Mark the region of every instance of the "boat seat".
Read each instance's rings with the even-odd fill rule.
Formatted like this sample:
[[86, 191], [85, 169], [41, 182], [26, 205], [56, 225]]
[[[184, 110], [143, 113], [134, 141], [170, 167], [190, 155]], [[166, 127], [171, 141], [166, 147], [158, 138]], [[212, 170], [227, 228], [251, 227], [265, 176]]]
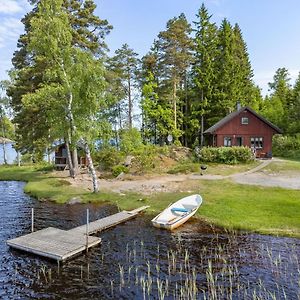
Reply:
[[185, 208], [171, 208], [171, 211], [174, 212], [189, 212], [191, 211]]

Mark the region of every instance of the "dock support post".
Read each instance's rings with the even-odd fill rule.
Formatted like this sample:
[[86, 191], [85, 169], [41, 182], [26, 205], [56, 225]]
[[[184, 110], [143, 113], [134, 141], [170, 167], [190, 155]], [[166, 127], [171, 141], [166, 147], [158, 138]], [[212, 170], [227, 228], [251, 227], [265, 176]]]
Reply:
[[89, 209], [87, 208], [86, 216], [87, 220], [86, 227], [86, 252], [88, 252], [88, 243], [89, 227]]
[[32, 208], [31, 211], [31, 232], [34, 232], [34, 208]]

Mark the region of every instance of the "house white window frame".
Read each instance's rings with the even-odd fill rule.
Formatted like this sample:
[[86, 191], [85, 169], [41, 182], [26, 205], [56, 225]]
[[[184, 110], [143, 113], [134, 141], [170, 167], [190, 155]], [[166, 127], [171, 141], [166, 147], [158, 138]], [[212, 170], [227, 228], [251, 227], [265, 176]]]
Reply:
[[241, 117], [241, 124], [244, 125], [248, 125], [249, 123], [249, 118], [247, 117]]
[[224, 136], [223, 141], [224, 148], [225, 147], [231, 147], [232, 145], [233, 138], [230, 136]]
[[264, 145], [264, 138], [260, 136], [260, 137], [255, 136], [257, 137], [252, 137], [250, 138], [251, 148], [256, 149], [263, 149]]

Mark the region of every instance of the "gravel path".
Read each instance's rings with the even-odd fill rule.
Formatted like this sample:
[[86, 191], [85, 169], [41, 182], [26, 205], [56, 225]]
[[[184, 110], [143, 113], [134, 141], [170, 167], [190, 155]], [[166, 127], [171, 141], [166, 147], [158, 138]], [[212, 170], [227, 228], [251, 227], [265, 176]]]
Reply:
[[233, 180], [234, 182], [242, 184], [255, 185], [273, 187], [277, 187], [291, 189], [300, 189], [300, 173], [295, 172], [292, 174], [267, 174], [260, 171], [270, 164], [273, 161], [281, 161], [278, 159], [274, 159], [270, 160], [266, 160], [262, 161], [260, 165], [248, 171], [241, 173], [234, 174], [226, 176], [216, 175], [205, 175], [200, 178], [211, 180], [221, 179], [225, 179], [229, 178]]
[[[216, 175], [187, 174], [167, 175], [151, 177], [142, 177], [144, 176], [137, 177], [132, 180], [123, 180], [113, 179], [109, 180], [103, 179], [99, 180], [100, 189], [120, 193], [131, 192], [135, 192], [147, 195], [148, 194], [163, 192], [188, 191], [191, 182], [202, 179], [209, 180], [213, 180], [230, 179], [237, 183], [243, 184], [285, 188], [290, 189], [300, 189], [300, 172], [296, 172], [287, 174], [268, 174], [262, 171], [270, 163], [275, 160], [268, 160], [262, 161], [260, 165], [248, 171], [241, 173], [226, 176]], [[85, 174], [81, 174], [76, 180], [69, 179], [72, 185], [83, 187], [89, 189], [92, 185], [91, 180], [92, 179]]]

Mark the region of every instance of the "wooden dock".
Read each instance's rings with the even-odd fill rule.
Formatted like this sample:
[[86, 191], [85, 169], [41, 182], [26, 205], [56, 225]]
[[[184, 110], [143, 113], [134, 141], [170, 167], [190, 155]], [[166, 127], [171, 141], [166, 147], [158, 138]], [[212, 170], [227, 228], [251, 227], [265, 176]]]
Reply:
[[[131, 211], [122, 211], [113, 215], [100, 219], [82, 226], [77, 227], [67, 231], [51, 227], [44, 229], [13, 239], [7, 240], [7, 244], [11, 247], [55, 260], [59, 262], [64, 261], [100, 243], [102, 238], [95, 237], [90, 235], [117, 225], [135, 217], [149, 206], [144, 206]], [[86, 234], [88, 231], [88, 237]]]

